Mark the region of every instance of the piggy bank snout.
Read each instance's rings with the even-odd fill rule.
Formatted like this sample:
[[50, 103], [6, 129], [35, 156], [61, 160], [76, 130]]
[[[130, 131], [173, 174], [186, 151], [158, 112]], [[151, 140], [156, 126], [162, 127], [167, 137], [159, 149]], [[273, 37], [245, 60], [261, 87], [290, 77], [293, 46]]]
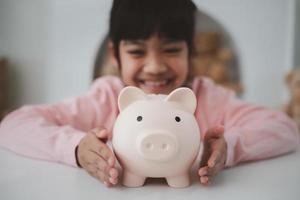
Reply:
[[141, 134], [138, 136], [136, 141], [137, 149], [140, 155], [144, 158], [149, 160], [158, 161], [165, 161], [171, 159], [175, 156], [178, 151], [179, 146], [178, 145], [178, 141], [177, 137], [173, 134], [166, 132], [155, 131], [153, 132], [145, 132]]

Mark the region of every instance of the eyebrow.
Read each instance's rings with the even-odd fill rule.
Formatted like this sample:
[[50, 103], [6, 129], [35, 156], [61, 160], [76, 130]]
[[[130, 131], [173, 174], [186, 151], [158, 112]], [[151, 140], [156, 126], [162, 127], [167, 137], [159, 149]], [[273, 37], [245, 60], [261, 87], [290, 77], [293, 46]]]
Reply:
[[145, 42], [142, 40], [125, 40], [124, 43], [125, 47], [127, 45], [145, 45]]

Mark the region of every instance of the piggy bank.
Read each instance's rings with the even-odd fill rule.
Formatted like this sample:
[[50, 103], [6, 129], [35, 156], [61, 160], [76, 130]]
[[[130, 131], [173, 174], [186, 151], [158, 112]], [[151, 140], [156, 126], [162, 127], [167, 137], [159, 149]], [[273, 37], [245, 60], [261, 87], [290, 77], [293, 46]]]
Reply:
[[123, 185], [129, 187], [139, 187], [143, 185], [147, 177], [162, 178], [166, 178], [168, 185], [172, 187], [187, 187], [190, 183], [190, 170], [198, 154], [200, 146], [200, 134], [198, 125], [194, 116], [194, 112], [196, 108], [196, 98], [192, 90], [188, 88], [179, 88], [173, 91], [169, 95], [153, 94], [146, 94], [138, 88], [129, 86], [123, 89], [120, 93], [118, 99], [118, 104], [120, 112], [115, 123], [113, 130], [112, 144], [114, 152], [123, 169]]

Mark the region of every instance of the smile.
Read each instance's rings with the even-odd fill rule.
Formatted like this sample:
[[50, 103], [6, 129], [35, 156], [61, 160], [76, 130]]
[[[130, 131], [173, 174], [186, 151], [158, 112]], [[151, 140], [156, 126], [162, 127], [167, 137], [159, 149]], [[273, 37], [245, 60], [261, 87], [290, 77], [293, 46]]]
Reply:
[[173, 79], [167, 79], [163, 80], [139, 80], [138, 82], [141, 88], [145, 89], [147, 92], [154, 93], [163, 93], [167, 92], [165, 90], [173, 81]]
[[152, 87], [161, 87], [167, 85], [168, 81], [166, 80], [163, 80], [159, 81], [142, 81], [140, 82], [147, 86]]

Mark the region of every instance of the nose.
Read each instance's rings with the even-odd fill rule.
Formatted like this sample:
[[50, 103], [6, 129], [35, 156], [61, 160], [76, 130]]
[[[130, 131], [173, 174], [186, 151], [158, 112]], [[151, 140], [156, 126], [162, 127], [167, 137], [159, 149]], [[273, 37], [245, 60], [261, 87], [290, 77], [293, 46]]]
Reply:
[[140, 134], [136, 141], [138, 151], [141, 156], [146, 159], [156, 161], [165, 161], [174, 158], [174, 157], [178, 151], [179, 146], [178, 145], [178, 141], [175, 135], [173, 135], [167, 132], [148, 132]]
[[144, 66], [143, 69], [144, 72], [152, 74], [159, 74], [163, 73], [167, 71], [167, 68], [165, 64], [161, 55], [158, 55], [160, 54], [156, 52], [154, 53], [149, 53], [148, 57], [147, 58]]

